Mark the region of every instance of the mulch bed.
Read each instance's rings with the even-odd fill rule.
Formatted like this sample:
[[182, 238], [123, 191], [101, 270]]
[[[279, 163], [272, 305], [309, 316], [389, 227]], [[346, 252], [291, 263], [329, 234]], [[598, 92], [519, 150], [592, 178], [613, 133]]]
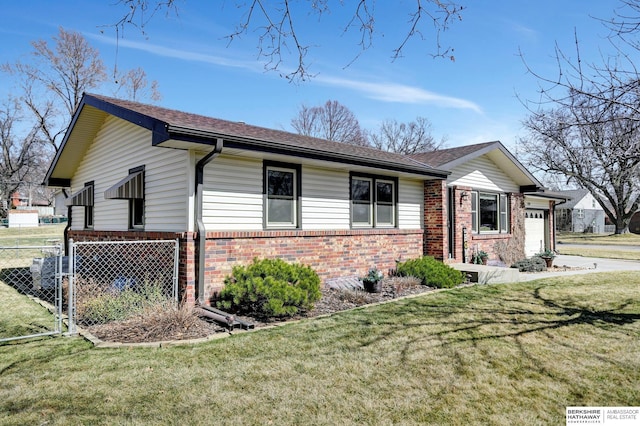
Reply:
[[[203, 338], [217, 333], [228, 332], [226, 328], [210, 320], [193, 315], [190, 319], [185, 312], [178, 312], [163, 316], [162, 312], [151, 312], [123, 321], [116, 321], [105, 324], [92, 326], [87, 328], [90, 333], [104, 341], [126, 343], [137, 343], [180, 340]], [[362, 290], [354, 289], [335, 289], [326, 287], [321, 290], [322, 294], [321, 298], [315, 305], [313, 309], [291, 318], [266, 321], [250, 316], [237, 316], [242, 320], [253, 324], [257, 328], [289, 321], [329, 314], [375, 303], [415, 294], [419, 294], [435, 290], [434, 288], [421, 285], [418, 280], [411, 278], [394, 277], [385, 279], [382, 284], [382, 293], [368, 293]]]

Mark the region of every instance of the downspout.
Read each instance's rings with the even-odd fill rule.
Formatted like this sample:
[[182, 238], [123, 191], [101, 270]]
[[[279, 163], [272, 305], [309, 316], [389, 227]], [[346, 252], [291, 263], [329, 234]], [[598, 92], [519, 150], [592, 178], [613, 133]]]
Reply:
[[[67, 224], [64, 229], [63, 233], [64, 247], [64, 254], [68, 256], [69, 254], [69, 240], [68, 235], [71, 227], [72, 217], [72, 206], [67, 206]], [[62, 191], [64, 195], [65, 199], [67, 199], [69, 195], [67, 193], [66, 189], [63, 188]]]
[[555, 200], [554, 202], [552, 211], [553, 217], [553, 227], [552, 231], [553, 235], [553, 245], [552, 250], [555, 252], [557, 248], [556, 246], [557, 244], [557, 237], [556, 230], [557, 226], [555, 214], [556, 208], [559, 205], [565, 204], [569, 200], [565, 199], [563, 201], [559, 203], [555, 203]]
[[197, 162], [196, 167], [196, 183], [195, 206], [195, 216], [197, 237], [198, 257], [196, 264], [197, 271], [196, 276], [196, 302], [200, 305], [204, 305], [205, 262], [206, 246], [206, 228], [203, 221], [203, 198], [204, 176], [204, 167], [221, 153], [223, 146], [223, 139], [217, 138], [216, 142], [213, 150]]

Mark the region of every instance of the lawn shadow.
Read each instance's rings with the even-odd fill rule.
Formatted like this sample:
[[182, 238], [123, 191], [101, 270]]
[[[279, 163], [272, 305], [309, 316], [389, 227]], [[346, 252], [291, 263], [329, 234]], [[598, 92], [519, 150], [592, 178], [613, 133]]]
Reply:
[[[394, 304], [386, 307], [382, 306], [377, 308], [376, 322], [373, 324], [365, 317], [359, 320], [364, 326], [381, 325], [371, 330], [359, 344], [363, 347], [371, 346], [393, 337], [393, 335], [409, 328], [424, 329], [425, 333], [410, 333], [416, 336], [406, 340], [401, 351], [401, 360], [406, 360], [406, 355], [414, 345], [437, 339], [441, 346], [449, 346], [467, 342], [474, 346], [483, 341], [510, 338], [517, 340], [525, 336], [537, 333], [548, 333], [554, 330], [575, 326], [587, 325], [609, 331], [617, 327], [635, 323], [640, 320], [640, 313], [620, 312], [631, 305], [631, 301], [620, 302], [612, 308], [597, 310], [566, 303], [544, 295], [542, 291], [546, 286], [539, 286], [530, 291], [523, 292], [521, 297], [500, 298], [502, 302], [483, 306], [483, 302], [475, 303], [474, 297], [478, 296], [476, 301], [487, 295], [448, 294], [455, 299], [449, 303], [430, 300], [427, 296], [407, 301], [401, 308]], [[521, 345], [520, 350], [525, 351]]]

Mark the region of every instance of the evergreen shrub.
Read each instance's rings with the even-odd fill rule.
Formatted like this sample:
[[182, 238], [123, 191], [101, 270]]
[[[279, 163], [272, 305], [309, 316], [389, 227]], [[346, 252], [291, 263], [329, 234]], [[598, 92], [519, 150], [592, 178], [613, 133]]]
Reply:
[[240, 265], [233, 268], [231, 275], [225, 278], [225, 286], [219, 295], [218, 307], [237, 313], [253, 314], [262, 317], [279, 317], [292, 316], [301, 311], [312, 309], [314, 305], [321, 297], [320, 286], [321, 282], [319, 277], [313, 269], [304, 265], [288, 263], [280, 259], [254, 259], [252, 263], [246, 266]]
[[423, 285], [439, 288], [451, 288], [463, 283], [465, 278], [463, 273], [446, 265], [430, 256], [426, 256], [417, 259], [413, 259], [403, 262], [397, 264], [397, 275], [402, 276], [419, 278]]

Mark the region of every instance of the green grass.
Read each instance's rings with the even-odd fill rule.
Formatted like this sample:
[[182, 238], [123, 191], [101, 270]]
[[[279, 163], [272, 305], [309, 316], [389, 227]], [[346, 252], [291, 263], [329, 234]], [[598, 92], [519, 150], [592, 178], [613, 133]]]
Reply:
[[609, 245], [626, 245], [635, 246], [640, 245], [640, 235], [632, 233], [622, 234], [596, 234], [574, 233], [563, 233], [559, 232], [557, 235], [557, 239], [558, 243], [573, 244], [586, 244]]
[[0, 339], [22, 336], [29, 336], [35, 334], [55, 331], [55, 320], [48, 310], [39, 304], [23, 295], [18, 293], [15, 289], [0, 282]]
[[42, 245], [47, 245], [51, 244], [51, 240], [57, 240], [62, 241], [63, 237], [63, 231], [67, 224], [58, 224], [54, 225], [48, 225], [36, 227], [20, 228], [4, 228], [0, 227], [0, 246]]
[[640, 334], [640, 273], [622, 273], [581, 275], [516, 284], [466, 287], [300, 322], [194, 345], [158, 348], [95, 349], [81, 338], [56, 338], [0, 345], [0, 424], [105, 424], [149, 424], [318, 425], [381, 424], [500, 425], [563, 424], [566, 405], [640, 406], [640, 358], [637, 351]]
[[560, 254], [588, 257], [630, 260], [640, 260], [640, 250], [625, 250], [602, 247], [587, 248], [583, 247], [569, 247], [558, 245], [557, 248]]

